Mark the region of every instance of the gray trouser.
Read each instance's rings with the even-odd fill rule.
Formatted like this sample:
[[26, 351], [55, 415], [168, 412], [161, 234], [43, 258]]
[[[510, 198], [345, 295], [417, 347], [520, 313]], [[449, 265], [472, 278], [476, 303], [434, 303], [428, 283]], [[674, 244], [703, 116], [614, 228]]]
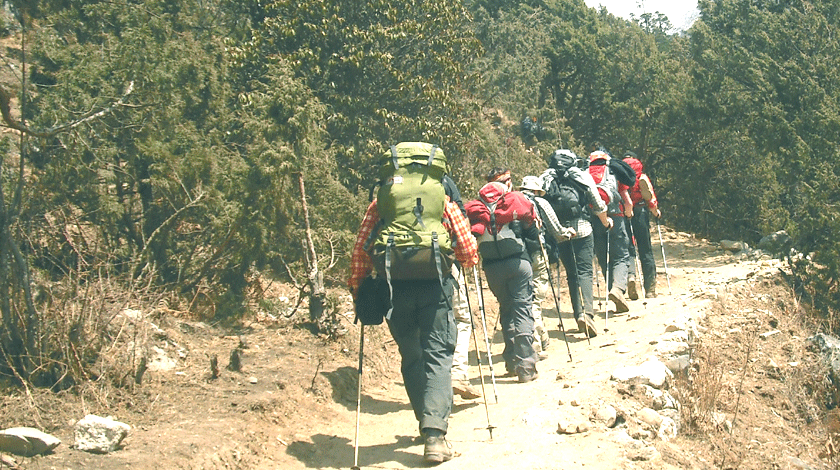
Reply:
[[516, 372], [520, 369], [527, 374], [533, 373], [536, 369], [537, 357], [533, 348], [534, 324], [532, 313], [532, 303], [533, 293], [531, 280], [532, 276], [531, 263], [518, 257], [512, 257], [507, 259], [485, 262], [483, 266], [489, 287], [499, 302], [500, 321], [505, 343], [503, 355], [508, 372]]
[[433, 428], [446, 433], [453, 399], [451, 376], [452, 361], [456, 339], [456, 327], [450, 303], [452, 298], [454, 281], [451, 277], [447, 277], [442, 288], [438, 280], [420, 281], [393, 281], [393, 312], [388, 323], [389, 329], [398, 346], [402, 360], [401, 371], [406, 390], [416, 418], [420, 422], [420, 429]]
[[593, 220], [594, 251], [602, 272], [606, 277], [607, 269], [607, 245], [609, 242], [609, 284], [607, 290], [615, 286], [619, 287], [623, 292], [626, 290], [629, 260], [629, 253], [628, 249], [629, 239], [623, 219], [623, 215], [611, 216], [614, 223], [613, 229], [608, 232], [598, 219]]
[[558, 245], [558, 255], [565, 269], [570, 296], [575, 318], [580, 318], [584, 311], [591, 316], [594, 314], [593, 280], [593, 238], [591, 234], [581, 238], [574, 238]]

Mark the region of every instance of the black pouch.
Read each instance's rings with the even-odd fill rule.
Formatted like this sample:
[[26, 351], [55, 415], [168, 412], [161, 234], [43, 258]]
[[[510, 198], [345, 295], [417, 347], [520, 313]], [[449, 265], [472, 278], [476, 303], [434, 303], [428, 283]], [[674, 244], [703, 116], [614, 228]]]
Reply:
[[359, 287], [355, 302], [355, 311], [356, 315], [355, 322], [360, 322], [364, 325], [380, 325], [391, 308], [391, 300], [390, 290], [387, 281], [384, 277], [377, 277], [367, 276], [361, 283]]

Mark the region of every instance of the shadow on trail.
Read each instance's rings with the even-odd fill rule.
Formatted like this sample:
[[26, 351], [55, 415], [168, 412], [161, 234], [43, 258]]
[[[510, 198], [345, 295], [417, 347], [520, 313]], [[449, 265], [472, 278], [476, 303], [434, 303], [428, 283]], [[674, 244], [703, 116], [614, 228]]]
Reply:
[[[300, 441], [291, 442], [287, 449], [287, 454], [297, 459], [308, 468], [350, 468], [354, 462], [354, 442], [346, 438], [322, 434], [311, 435], [312, 442]], [[395, 441], [387, 444], [368, 446], [363, 445], [364, 435], [360, 440], [358, 461], [361, 468], [378, 467], [383, 464], [395, 462], [407, 468], [422, 467], [422, 449], [420, 455], [415, 452], [410, 453], [403, 450], [418, 444], [414, 436], [395, 435]]]

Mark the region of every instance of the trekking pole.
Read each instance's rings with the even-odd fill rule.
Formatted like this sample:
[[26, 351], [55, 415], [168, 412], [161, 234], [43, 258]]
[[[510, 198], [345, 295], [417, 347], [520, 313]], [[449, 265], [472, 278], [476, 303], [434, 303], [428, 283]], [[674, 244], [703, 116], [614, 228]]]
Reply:
[[494, 427], [491, 423], [484, 378], [482, 368], [479, 345], [475, 322], [475, 318], [472, 311], [468, 293], [468, 287], [466, 284], [466, 278], [461, 271], [458, 276], [463, 279], [464, 285], [464, 289], [466, 296], [466, 301], [471, 321], [472, 334], [476, 353], [479, 371], [479, 375], [481, 383], [482, 393], [488, 425], [487, 428], [489, 432], [490, 438], [492, 440]]
[[[597, 291], [598, 301], [598, 310], [600, 311], [602, 307], [602, 302], [600, 284], [600, 278], [602, 274], [600, 268], [600, 263], [598, 263], [596, 258], [593, 263], [593, 274], [595, 281]], [[596, 276], [594, 266], [596, 263], [598, 266], [598, 271]], [[574, 256], [574, 251], [573, 254]]]
[[496, 384], [489, 338], [488, 337], [486, 325], [486, 315], [483, 297], [483, 287], [476, 267], [474, 265], [473, 270], [475, 280], [475, 284], [477, 287], [477, 295], [481, 316], [481, 320], [485, 343], [487, 360], [491, 375], [491, 379], [495, 401], [498, 405], [498, 397], [496, 389]]
[[358, 453], [359, 447], [358, 447], [360, 423], [360, 411], [362, 384], [362, 377], [364, 334], [364, 324], [362, 324], [360, 328], [360, 343], [359, 350], [358, 373], [358, 386], [357, 399], [356, 420], [354, 444], [354, 464], [351, 470], [360, 470], [358, 463]]
[[[574, 251], [574, 247], [570, 245], [570, 250], [572, 257], [573, 262], [576, 281], [578, 288], [578, 294], [580, 301], [580, 305], [583, 310], [580, 314], [585, 316], [589, 314], [586, 313], [586, 307], [584, 304], [583, 290], [581, 284], [580, 276], [578, 276], [577, 269], [577, 263], [576, 256]], [[588, 327], [585, 327], [584, 330], [588, 343], [591, 347], [591, 340]], [[584, 322], [587, 320], [584, 316]], [[600, 300], [599, 302], [599, 310], [600, 308]], [[592, 308], [592, 304], [588, 307]], [[560, 320], [562, 325], [562, 317]], [[571, 240], [569, 242], [571, 245]], [[559, 309], [558, 314], [559, 316]], [[574, 305], [573, 308], [574, 311]]]
[[[631, 242], [635, 252], [634, 258], [636, 271], [636, 280], [637, 286], [642, 286], [642, 291], [644, 296], [644, 290], [643, 283], [639, 283], [639, 278], [643, 277], [641, 269], [639, 248], [637, 242], [633, 229], [632, 225], [632, 217], [628, 221], [628, 226], [630, 230]], [[646, 297], [642, 297], [646, 299], [643, 302], [643, 306], [647, 305]]]
[[[606, 258], [605, 281], [605, 292], [608, 298], [610, 289], [610, 244], [610, 231], [611, 230], [607, 229], [606, 236]], [[608, 331], [608, 326], [607, 326], [609, 314], [608, 302], [605, 298], [606, 309], [605, 307], [605, 322], [604, 331]]]
[[566, 345], [570, 360], [570, 362], [574, 362], [572, 356], [567, 338], [566, 332], [564, 327], [560, 310], [558, 298], [555, 290], [553, 278], [547, 254], [542, 238], [538, 237], [542, 254], [546, 269], [551, 289], [559, 319], [560, 328]]
[[669, 295], [672, 295], [670, 280], [668, 273], [663, 240], [660, 225], [658, 218], [657, 219], [657, 228], [659, 236], [663, 259], [663, 263], [665, 271], [667, 281], [669, 289]]

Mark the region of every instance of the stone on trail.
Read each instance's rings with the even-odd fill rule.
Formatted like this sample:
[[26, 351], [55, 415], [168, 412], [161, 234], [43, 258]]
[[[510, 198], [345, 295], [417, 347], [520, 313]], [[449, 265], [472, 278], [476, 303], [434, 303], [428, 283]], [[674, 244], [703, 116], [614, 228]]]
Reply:
[[130, 426], [124, 423], [119, 422], [109, 418], [100, 417], [95, 415], [88, 415], [76, 423], [74, 431], [75, 442], [74, 447], [77, 449], [94, 453], [110, 453], [117, 449], [119, 445], [126, 436], [130, 430]]
[[663, 363], [656, 359], [651, 359], [638, 366], [626, 366], [615, 370], [612, 374], [611, 379], [621, 382], [627, 383], [646, 384], [658, 389], [662, 389], [667, 386], [670, 380], [674, 376], [671, 372]]
[[51, 435], [34, 428], [28, 427], [17, 427], [6, 429], [0, 432], [0, 452], [6, 452], [12, 454], [28, 457], [45, 454], [51, 451], [61, 443], [59, 439]]
[[648, 425], [652, 428], [658, 430], [664, 419], [661, 415], [654, 410], [650, 408], [643, 408], [637, 412], [636, 417], [642, 422]]

